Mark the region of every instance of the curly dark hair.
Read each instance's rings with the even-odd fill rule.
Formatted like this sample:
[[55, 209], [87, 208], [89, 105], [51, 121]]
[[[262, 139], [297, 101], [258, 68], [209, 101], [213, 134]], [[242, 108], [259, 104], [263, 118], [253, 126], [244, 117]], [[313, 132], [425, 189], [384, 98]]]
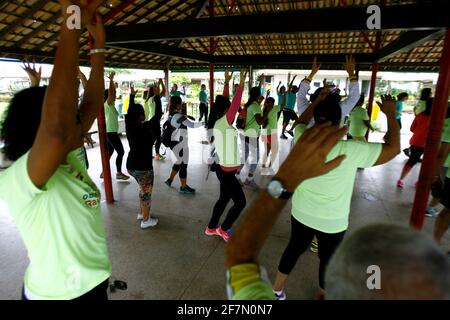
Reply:
[[46, 91], [46, 87], [32, 87], [23, 90], [15, 94], [7, 109], [5, 117], [1, 127], [1, 136], [4, 142], [4, 146], [3, 151], [6, 157], [11, 161], [15, 161], [30, 150], [34, 141], [40, 124], [42, 108]]

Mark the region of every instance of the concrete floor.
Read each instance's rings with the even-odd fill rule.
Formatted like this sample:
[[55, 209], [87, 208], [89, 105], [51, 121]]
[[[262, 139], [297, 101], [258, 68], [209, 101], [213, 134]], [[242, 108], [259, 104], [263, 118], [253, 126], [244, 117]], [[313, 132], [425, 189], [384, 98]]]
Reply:
[[[225, 284], [225, 273], [223, 253], [224, 243], [221, 239], [207, 237], [203, 233], [218, 195], [218, 181], [213, 173], [206, 182], [206, 165], [199, 163], [200, 155], [206, 148], [200, 142], [206, 134], [204, 129], [190, 130], [191, 162], [188, 169], [188, 183], [197, 190], [196, 196], [181, 196], [175, 188], [170, 189], [162, 183], [168, 176], [171, 166], [170, 161], [155, 162], [155, 185], [153, 195], [152, 213], [160, 218], [160, 224], [155, 229], [141, 230], [136, 219], [138, 208], [138, 188], [136, 182], [113, 182], [115, 203], [111, 205], [102, 202], [102, 210], [114, 277], [128, 282], [128, 290], [116, 292], [110, 295], [111, 299], [226, 299]], [[358, 172], [352, 201], [349, 234], [358, 227], [380, 221], [408, 225], [415, 190], [414, 186], [420, 166], [416, 166], [406, 180], [406, 187], [402, 190], [396, 189], [395, 182], [406, 157], [401, 153], [388, 164]], [[19, 299], [23, 275], [28, 263], [26, 249], [5, 207], [0, 204], [0, 299]], [[286, 290], [289, 299], [313, 299], [318, 289], [318, 259], [316, 254], [307, 251], [299, 260], [289, 280]], [[284, 210], [262, 251], [260, 261], [267, 268], [270, 278], [274, 279], [280, 257], [288, 242], [290, 234], [290, 203]], [[101, 190], [99, 147], [87, 150], [91, 165], [90, 173]], [[426, 218], [424, 232], [431, 233], [435, 219]], [[291, 140], [281, 140], [282, 157], [286, 156]], [[408, 146], [409, 132], [405, 128], [402, 134], [402, 147]], [[247, 202], [251, 203], [257, 193], [253, 191], [246, 190]], [[450, 231], [442, 243], [445, 249], [450, 248]], [[258, 176], [257, 181], [263, 184], [269, 179]], [[381, 139], [382, 134], [376, 133], [372, 139], [376, 141]], [[123, 138], [124, 147], [128, 148], [127, 140]], [[179, 187], [178, 179], [173, 186]], [[116, 169], [111, 161], [114, 174]], [[409, 121], [405, 121], [406, 128]]]

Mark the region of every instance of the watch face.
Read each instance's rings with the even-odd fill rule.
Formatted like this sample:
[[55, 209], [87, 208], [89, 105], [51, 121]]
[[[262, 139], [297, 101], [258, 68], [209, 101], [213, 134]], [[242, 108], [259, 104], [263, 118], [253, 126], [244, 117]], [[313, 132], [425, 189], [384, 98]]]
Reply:
[[281, 182], [280, 182], [276, 180], [272, 180], [268, 185], [267, 189], [270, 195], [271, 195], [276, 198], [279, 198], [283, 192], [284, 190], [283, 186], [282, 186]]

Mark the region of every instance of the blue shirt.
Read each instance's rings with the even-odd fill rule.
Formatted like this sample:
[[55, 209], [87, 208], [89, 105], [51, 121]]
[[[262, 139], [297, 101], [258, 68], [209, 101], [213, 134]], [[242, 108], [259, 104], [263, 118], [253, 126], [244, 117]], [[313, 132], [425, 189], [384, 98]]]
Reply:
[[294, 109], [296, 102], [296, 94], [291, 92], [287, 92], [286, 95], [286, 104], [285, 108], [292, 110]]
[[281, 106], [282, 104], [283, 94], [280, 92], [278, 92], [278, 105]]
[[396, 119], [401, 119], [401, 114], [397, 114], [399, 113], [401, 113], [403, 109], [403, 102], [401, 101], [397, 101], [396, 104], [396, 109], [397, 115], [396, 113]]

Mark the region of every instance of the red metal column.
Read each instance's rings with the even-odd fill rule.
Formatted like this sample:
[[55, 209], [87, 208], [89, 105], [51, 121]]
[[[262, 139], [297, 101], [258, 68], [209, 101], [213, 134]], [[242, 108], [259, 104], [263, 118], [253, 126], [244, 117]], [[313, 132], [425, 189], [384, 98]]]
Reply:
[[416, 191], [410, 222], [411, 226], [419, 230], [423, 227], [425, 211], [427, 206], [432, 177], [434, 175], [440, 143], [442, 129], [448, 106], [448, 100], [450, 88], [450, 28], [447, 28], [442, 55], [439, 74], [430, 122], [433, 125], [430, 125], [427, 137], [423, 160], [420, 172], [418, 185]]
[[[107, 203], [114, 203], [114, 198], [112, 184], [111, 172], [109, 158], [107, 143], [106, 132], [106, 125], [104, 108], [102, 107], [97, 118], [100, 148], [103, 175], [105, 192]], [[132, 4], [135, 0], [128, 0], [123, 2], [115, 8], [106, 14], [103, 18], [103, 22], [105, 23], [112, 19], [126, 8]]]

